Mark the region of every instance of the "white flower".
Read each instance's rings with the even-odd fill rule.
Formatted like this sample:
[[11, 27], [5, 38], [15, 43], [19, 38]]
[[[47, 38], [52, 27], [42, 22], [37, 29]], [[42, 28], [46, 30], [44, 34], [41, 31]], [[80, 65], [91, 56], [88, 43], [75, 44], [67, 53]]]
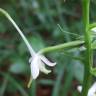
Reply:
[[80, 84], [78, 87], [77, 85], [77, 89], [80, 93], [82, 90], [82, 86]]
[[51, 71], [52, 70], [48, 70], [45, 68], [45, 64], [49, 66], [55, 66], [56, 64], [57, 63], [53, 63], [49, 61], [46, 57], [38, 53], [35, 53], [37, 54], [33, 54], [35, 55], [33, 56], [29, 59], [29, 63], [31, 63], [30, 67], [31, 65], [31, 70], [32, 78], [35, 79], [38, 77], [40, 71], [46, 74], [50, 73]]
[[92, 32], [96, 33], [96, 27], [92, 28], [91, 31], [94, 31]]
[[96, 96], [96, 81], [89, 90], [88, 92], [88, 96]]
[[[13, 25], [16, 29], [24, 41], [30, 53], [31, 57], [29, 61], [31, 64], [30, 63], [31, 67], [31, 70], [32, 78], [35, 79], [38, 77], [39, 73], [39, 71], [41, 71], [47, 74], [51, 72], [51, 71], [46, 69], [45, 66], [45, 64], [49, 66], [53, 66], [57, 64], [56, 63], [52, 63], [45, 57], [41, 54], [39, 53], [41, 52], [35, 53], [35, 52], [30, 44], [27, 39], [24, 35], [23, 33], [15, 22], [8, 13], [4, 10], [0, 8], [0, 12], [2, 12], [8, 19]], [[34, 3], [36, 8], [37, 7], [39, 6], [35, 3], [37, 2]], [[31, 82], [32, 81], [28, 82], [31, 83]], [[30, 87], [30, 84], [29, 85]]]
[[25, 36], [24, 35], [23, 33], [13, 20], [7, 13], [8, 17], [8, 18], [12, 23], [17, 30], [24, 41], [30, 53], [31, 57], [29, 60], [29, 61], [31, 64], [30, 63], [31, 69], [31, 74], [33, 79], [36, 79], [38, 77], [39, 73], [39, 71], [43, 72], [47, 74], [51, 72], [51, 71], [46, 69], [45, 66], [45, 64], [51, 66], [55, 66], [56, 64], [57, 63], [52, 63], [44, 56], [39, 53], [41, 52], [36, 53], [33, 49], [32, 47]]
[[31, 67], [31, 74], [33, 79], [36, 79], [38, 77], [39, 73], [39, 71], [43, 72], [47, 74], [51, 72], [51, 71], [46, 69], [45, 66], [45, 64], [51, 66], [53, 66], [57, 64], [55, 63], [51, 63], [47, 58], [40, 54], [40, 52], [36, 53], [33, 49], [32, 47], [23, 33], [20, 29], [16, 24], [13, 19], [9, 16], [9, 14], [7, 14], [8, 16], [8, 18], [12, 23], [17, 30], [24, 41], [30, 53], [31, 57], [29, 60], [29, 61], [31, 64], [30, 63]]
[[[96, 82], [90, 87], [92, 88], [89, 88], [87, 96], [96, 96]], [[82, 86], [78, 86], [77, 89], [80, 93], [82, 90]]]
[[29, 60], [29, 61], [31, 64], [30, 63], [31, 67], [31, 70], [32, 78], [35, 79], [38, 77], [39, 73], [39, 71], [41, 71], [47, 74], [51, 72], [51, 71], [46, 69], [45, 66], [45, 64], [51, 66], [53, 66], [57, 64], [55, 63], [51, 63], [47, 58], [40, 54], [40, 52], [36, 53], [35, 52], [32, 47], [23, 33], [18, 26], [10, 16], [7, 12], [6, 14], [6, 10], [5, 12], [4, 10], [0, 8], [0, 10], [4, 15], [5, 13], [5, 15], [10, 21], [16, 29], [24, 41], [30, 53], [31, 57]]

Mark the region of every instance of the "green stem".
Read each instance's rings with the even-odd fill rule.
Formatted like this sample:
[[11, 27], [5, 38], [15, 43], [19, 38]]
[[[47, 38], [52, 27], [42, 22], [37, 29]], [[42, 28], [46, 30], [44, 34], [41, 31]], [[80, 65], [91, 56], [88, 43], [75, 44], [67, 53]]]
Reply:
[[85, 43], [83, 42], [85, 41], [79, 40], [75, 41], [73, 41], [62, 44], [61, 44], [54, 46], [45, 48], [40, 50], [39, 53], [47, 53], [47, 52], [59, 50], [64, 49], [72, 48], [77, 47]]
[[84, 71], [84, 76], [83, 85], [82, 96], [87, 96], [89, 87], [90, 87], [91, 81], [91, 77], [90, 70], [92, 62], [91, 61], [91, 56], [92, 58], [91, 54], [92, 56], [91, 47], [91, 36], [90, 38], [91, 35], [89, 31], [88, 32], [89, 26], [89, 9], [90, 5], [89, 7], [90, 3], [90, 0], [82, 0], [83, 13], [83, 17], [84, 29], [85, 43], [86, 48], [87, 48], [85, 52], [85, 58]]

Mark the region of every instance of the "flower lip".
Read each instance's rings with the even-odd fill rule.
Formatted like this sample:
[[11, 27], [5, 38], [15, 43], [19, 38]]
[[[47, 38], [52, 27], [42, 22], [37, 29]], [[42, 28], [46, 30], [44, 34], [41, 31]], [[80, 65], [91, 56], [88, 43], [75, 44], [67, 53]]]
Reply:
[[30, 64], [31, 70], [32, 78], [35, 79], [38, 77], [39, 73], [39, 68], [37, 64], [38, 64], [38, 59], [40, 59], [36, 56], [30, 59], [31, 66]]
[[49, 61], [46, 57], [40, 54], [36, 53], [37, 54], [33, 55], [34, 56], [29, 59], [29, 63], [31, 63], [30, 67], [31, 65], [31, 70], [32, 78], [35, 79], [39, 76], [39, 73], [40, 71], [46, 74], [50, 73], [52, 71], [45, 68], [45, 64], [49, 66], [51, 66], [51, 67], [56, 65], [56, 63], [53, 63]]
[[56, 62], [53, 63], [48, 60], [45, 56], [41, 55], [40, 58], [46, 65], [51, 66], [51, 67], [56, 65]]

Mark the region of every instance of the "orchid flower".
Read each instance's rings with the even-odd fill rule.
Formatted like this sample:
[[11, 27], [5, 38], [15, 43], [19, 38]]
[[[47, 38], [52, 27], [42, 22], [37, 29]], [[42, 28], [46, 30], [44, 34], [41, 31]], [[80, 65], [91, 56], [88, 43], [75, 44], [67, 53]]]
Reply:
[[39, 73], [39, 71], [43, 72], [43, 73], [47, 74], [51, 72], [51, 70], [47, 70], [45, 67], [45, 64], [49, 66], [54, 66], [57, 64], [55, 63], [50, 62], [45, 56], [44, 56], [41, 54], [37, 53], [35, 54], [29, 59], [29, 63], [31, 63], [30, 67], [31, 65], [31, 70], [32, 78], [35, 79], [38, 77]]
[[[87, 96], [96, 96], [96, 82], [90, 87], [92, 88], [89, 88]], [[77, 89], [80, 93], [82, 90], [82, 86], [78, 86]]]
[[27, 46], [31, 55], [31, 59], [30, 57], [29, 61], [31, 69], [31, 71], [32, 79], [36, 79], [38, 76], [40, 71], [46, 74], [50, 73], [51, 71], [52, 70], [48, 70], [45, 68], [45, 64], [49, 66], [55, 66], [56, 64], [57, 63], [52, 63], [44, 56], [39, 52], [37, 53], [33, 50], [32, 46], [31, 46], [26, 38], [22, 32], [16, 24], [14, 23], [19, 33]]
[[36, 79], [38, 76], [40, 71], [46, 74], [50, 73], [51, 71], [52, 70], [48, 70], [45, 68], [45, 64], [49, 66], [54, 66], [57, 64], [55, 63], [51, 63], [45, 56], [44, 57], [40, 51], [37, 53], [35, 52], [30, 44], [27, 39], [24, 35], [23, 33], [18, 26], [11, 17], [6, 11], [0, 8], [0, 12], [2, 12], [8, 19], [13, 25], [19, 33], [22, 38], [24, 41], [31, 55], [31, 59], [30, 57], [29, 61], [31, 69], [31, 71], [32, 79]]

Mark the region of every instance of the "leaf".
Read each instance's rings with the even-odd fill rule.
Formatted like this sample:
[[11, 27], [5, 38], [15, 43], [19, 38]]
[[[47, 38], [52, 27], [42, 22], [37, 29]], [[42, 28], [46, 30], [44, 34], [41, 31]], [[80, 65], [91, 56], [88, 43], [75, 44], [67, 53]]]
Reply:
[[29, 42], [30, 42], [32, 46], [35, 51], [39, 51], [40, 49], [44, 48], [45, 45], [44, 42], [41, 37], [37, 36], [35, 36], [30, 38], [29, 37]]
[[23, 60], [19, 59], [15, 60], [17, 61], [14, 61], [12, 65], [10, 66], [9, 71], [16, 74], [20, 74], [26, 72], [26, 68], [27, 66]]
[[1, 22], [0, 24], [0, 33], [2, 33], [6, 32], [6, 28]]
[[92, 28], [96, 27], [96, 23], [93, 23], [89, 25], [89, 29], [91, 30]]
[[96, 77], [96, 68], [91, 68], [90, 73], [94, 76]]
[[64, 67], [66, 66], [63, 66], [62, 69], [59, 70], [56, 80], [54, 83], [53, 92], [52, 91], [52, 96], [59, 96], [60, 89], [61, 85], [62, 78], [64, 73]]
[[39, 84], [46, 85], [53, 85], [54, 83], [54, 81], [50, 79], [42, 79], [38, 81]]
[[68, 72], [67, 76], [65, 80], [65, 83], [63, 85], [63, 90], [61, 91], [63, 91], [61, 96], [67, 96], [68, 94], [68, 92], [71, 86], [73, 78], [73, 73], [72, 72]]
[[3, 81], [1, 86], [0, 87], [0, 96], [4, 96], [5, 91], [7, 88], [8, 81], [8, 77], [6, 76]]
[[84, 67], [83, 64], [79, 63], [81, 62], [75, 61], [74, 60], [74, 64], [71, 65], [73, 66], [72, 69], [74, 73], [75, 78], [76, 77], [78, 81], [82, 82], [83, 80], [84, 71]]
[[96, 49], [96, 39], [91, 45], [92, 50], [93, 49]]
[[[12, 92], [12, 89], [14, 90], [14, 86], [20, 92], [21, 96], [28, 96], [27, 92], [25, 91], [21, 84], [20, 84], [20, 82], [18, 83], [18, 81], [14, 78], [12, 76], [10, 76], [10, 74], [7, 73], [4, 73], [2, 72], [0, 73], [0, 75], [2, 75], [3, 77], [5, 77], [6, 79], [8, 78], [8, 81], [10, 81], [9, 85], [13, 85], [11, 91]], [[7, 90], [8, 90], [8, 87]], [[6, 78], [6, 77], [8, 77]], [[0, 96], [1, 96], [1, 95]]]

